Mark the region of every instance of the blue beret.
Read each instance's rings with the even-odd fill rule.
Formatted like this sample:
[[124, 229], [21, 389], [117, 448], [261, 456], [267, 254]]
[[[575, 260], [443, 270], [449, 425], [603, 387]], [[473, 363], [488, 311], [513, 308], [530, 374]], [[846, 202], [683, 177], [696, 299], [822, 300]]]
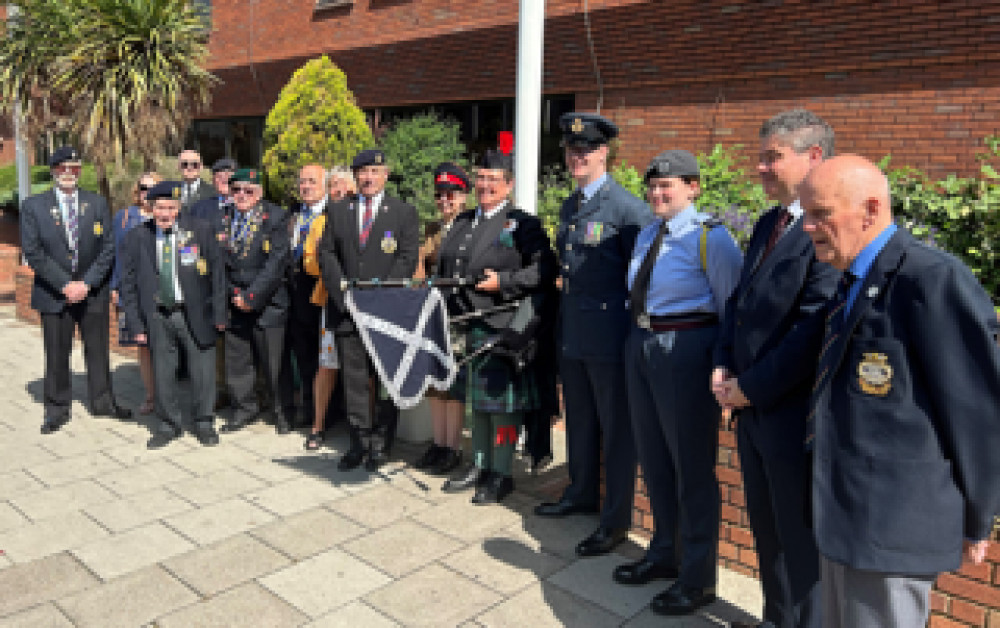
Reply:
[[647, 185], [651, 177], [673, 177], [700, 176], [699, 164], [693, 154], [685, 150], [668, 150], [657, 155], [650, 163], [645, 174], [644, 179]]
[[455, 164], [450, 162], [444, 162], [437, 166], [434, 171], [434, 184], [436, 190], [449, 190], [453, 189], [468, 192], [471, 186], [468, 176], [462, 168]]
[[156, 184], [147, 191], [146, 198], [149, 202], [159, 199], [169, 199], [180, 200], [181, 190], [180, 182], [164, 180]]
[[373, 165], [386, 165], [386, 158], [384, 152], [378, 149], [367, 149], [358, 153], [354, 158], [351, 167], [353, 171], [363, 167]]
[[48, 164], [50, 168], [57, 166], [67, 161], [76, 162], [80, 162], [80, 156], [77, 150], [70, 146], [63, 146], [54, 151], [48, 161]]
[[612, 139], [618, 136], [619, 131], [617, 126], [608, 119], [596, 114], [571, 112], [560, 117], [559, 123], [563, 136], [562, 141], [564, 145], [572, 146], [593, 147], [608, 143]]

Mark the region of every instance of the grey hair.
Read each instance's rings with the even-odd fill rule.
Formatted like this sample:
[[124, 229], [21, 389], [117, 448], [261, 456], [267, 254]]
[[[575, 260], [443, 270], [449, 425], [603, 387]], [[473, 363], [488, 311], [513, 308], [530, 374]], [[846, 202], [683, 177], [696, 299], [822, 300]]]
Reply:
[[774, 137], [779, 138], [797, 153], [803, 153], [814, 145], [819, 146], [822, 151], [824, 160], [834, 156], [834, 131], [828, 123], [814, 113], [804, 109], [793, 109], [779, 113], [762, 124], [759, 135], [762, 140]]
[[324, 189], [328, 188], [331, 180], [339, 178], [348, 181], [351, 185], [352, 189], [356, 191], [357, 187], [353, 172], [347, 166], [337, 165], [331, 168], [326, 174], [324, 182]]

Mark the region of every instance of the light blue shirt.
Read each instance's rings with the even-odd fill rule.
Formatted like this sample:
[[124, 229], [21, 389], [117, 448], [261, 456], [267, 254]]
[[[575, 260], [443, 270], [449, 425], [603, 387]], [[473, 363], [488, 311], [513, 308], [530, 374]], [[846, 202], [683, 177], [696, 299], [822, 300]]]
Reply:
[[844, 309], [845, 318], [855, 302], [866, 277], [877, 256], [897, 229], [897, 224], [892, 224], [887, 227], [871, 242], [866, 246], [862, 250], [849, 266], [848, 271], [856, 278], [848, 291]]
[[[706, 244], [707, 272], [702, 267], [700, 252], [702, 224], [710, 216], [699, 212], [691, 205], [668, 221], [668, 232], [664, 237], [651, 277], [646, 304], [647, 314], [658, 316], [699, 312], [723, 314], [727, 300], [738, 282], [742, 264], [742, 254], [738, 246], [726, 229], [716, 228], [709, 231]], [[637, 237], [628, 270], [628, 285], [630, 290], [639, 268], [659, 229], [662, 219], [657, 219], [646, 226]]]
[[583, 202], [587, 202], [592, 198], [605, 182], [609, 176], [606, 171], [601, 177], [581, 188], [583, 196]]

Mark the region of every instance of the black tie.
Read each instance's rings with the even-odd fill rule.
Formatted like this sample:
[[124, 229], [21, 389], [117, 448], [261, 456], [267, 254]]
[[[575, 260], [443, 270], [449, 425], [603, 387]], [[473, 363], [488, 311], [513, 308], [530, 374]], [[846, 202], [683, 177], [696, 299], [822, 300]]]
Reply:
[[633, 317], [635, 319], [646, 313], [646, 306], [648, 291], [652, 273], [664, 238], [669, 232], [667, 221], [663, 220], [650, 247], [647, 251], [636, 274], [630, 293], [630, 298]]
[[765, 260], [775, 247], [778, 241], [790, 222], [792, 217], [790, 212], [786, 209], [782, 209], [781, 212], [771, 233], [765, 249], [761, 257], [761, 264]]
[[813, 406], [807, 416], [807, 430], [805, 442], [806, 451], [811, 451], [815, 434], [814, 418], [816, 411], [817, 394], [832, 376], [833, 361], [835, 354], [829, 350], [836, 342], [842, 331], [847, 318], [845, 310], [850, 289], [856, 278], [850, 271], [845, 271], [841, 278], [834, 296], [828, 303], [824, 339], [817, 363], [815, 384], [812, 390]]

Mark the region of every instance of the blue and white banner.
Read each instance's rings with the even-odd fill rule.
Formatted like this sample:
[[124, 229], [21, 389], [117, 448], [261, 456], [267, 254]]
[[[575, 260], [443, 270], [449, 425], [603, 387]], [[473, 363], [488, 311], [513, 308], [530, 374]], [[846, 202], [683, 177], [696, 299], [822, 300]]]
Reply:
[[402, 409], [412, 408], [422, 399], [428, 387], [443, 391], [452, 385], [458, 368], [452, 354], [446, 305], [443, 298], [436, 288], [412, 288], [380, 287], [349, 290], [345, 296], [345, 302], [383, 385], [397, 406]]

